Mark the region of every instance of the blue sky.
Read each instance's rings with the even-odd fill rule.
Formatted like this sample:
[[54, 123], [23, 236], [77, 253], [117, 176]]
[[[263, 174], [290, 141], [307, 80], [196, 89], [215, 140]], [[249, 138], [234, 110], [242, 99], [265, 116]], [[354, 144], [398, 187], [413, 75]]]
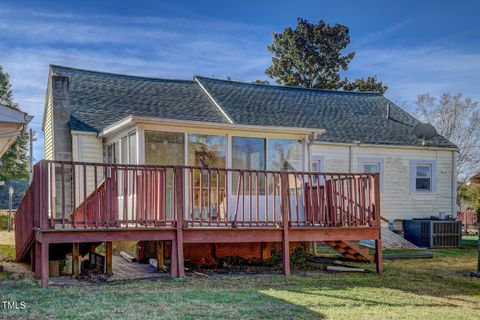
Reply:
[[349, 27], [352, 40], [350, 49], [358, 52], [345, 75], [350, 78], [376, 75], [390, 87], [386, 96], [411, 111], [417, 95], [426, 92], [437, 95], [445, 91], [460, 92], [480, 101], [480, 2], [476, 1], [299, 1], [142, 1], [104, 1], [1, 1], [0, 6], [0, 63], [10, 74], [15, 96], [22, 109], [35, 116], [32, 126], [40, 139], [34, 144], [36, 160], [43, 158], [41, 123], [49, 63], [98, 70], [157, 77], [191, 79], [194, 74], [245, 81], [265, 79], [264, 70], [269, 65], [271, 56], [265, 48], [271, 41], [272, 32], [280, 32], [286, 27], [295, 25], [297, 16], [314, 22], [323, 19], [330, 23], [342, 23]]

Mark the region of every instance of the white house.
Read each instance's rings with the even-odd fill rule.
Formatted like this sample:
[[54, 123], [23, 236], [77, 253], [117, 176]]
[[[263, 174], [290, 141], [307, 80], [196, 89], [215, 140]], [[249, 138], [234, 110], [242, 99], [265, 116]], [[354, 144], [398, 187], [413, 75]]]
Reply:
[[[380, 94], [322, 90], [253, 84], [194, 76], [193, 80], [173, 80], [141, 77], [83, 70], [51, 65], [49, 76], [43, 123], [45, 135], [45, 159], [57, 160], [142, 164], [187, 165], [234, 168], [333, 172], [337, 173], [380, 172], [382, 216], [389, 220], [437, 216], [441, 213], [456, 215], [456, 166], [457, 146], [438, 135], [424, 144], [413, 134], [413, 128], [419, 121]], [[207, 151], [213, 156], [206, 159], [201, 157], [201, 153]], [[89, 190], [93, 190], [93, 185], [88, 185]]]

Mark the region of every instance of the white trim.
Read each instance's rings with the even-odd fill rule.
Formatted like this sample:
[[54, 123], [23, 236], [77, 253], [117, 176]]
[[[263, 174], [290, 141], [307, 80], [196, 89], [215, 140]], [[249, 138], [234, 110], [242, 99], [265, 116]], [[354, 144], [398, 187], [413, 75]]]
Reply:
[[123, 129], [126, 125], [138, 123], [145, 124], [151, 124], [169, 126], [173, 126], [195, 128], [201, 128], [235, 130], [244, 131], [271, 132], [275, 132], [297, 134], [307, 134], [316, 133], [321, 134], [325, 132], [325, 129], [308, 128], [288, 127], [266, 126], [245, 125], [239, 124], [232, 124], [212, 122], [170, 119], [164, 118], [136, 116], [131, 115], [103, 129], [99, 134], [99, 136], [104, 136], [109, 135]]
[[403, 149], [428, 150], [451, 151], [458, 151], [458, 148], [442, 147], [420, 146], [399, 145], [387, 144], [369, 144], [355, 143], [333, 142], [313, 141], [312, 144], [318, 145], [322, 145], [345, 146], [367, 147], [386, 148], [398, 148]]
[[199, 85], [220, 111], [231, 124], [233, 124], [234, 123], [232, 119], [229, 116], [220, 106], [206, 89], [197, 78], [198, 77], [194, 77], [194, 79]]
[[452, 187], [451, 185], [452, 193], [452, 216], [456, 218], [457, 210], [457, 152], [453, 150], [452, 155]]
[[[436, 160], [410, 160], [410, 194], [413, 195], [427, 195], [425, 196], [434, 195], [437, 193], [437, 169]], [[431, 167], [431, 191], [416, 191], [416, 166], [423, 165], [427, 166], [427, 165]]]
[[364, 172], [364, 165], [370, 163], [378, 163], [379, 165], [380, 185], [380, 192], [384, 192], [384, 159], [379, 157], [359, 157], [357, 160], [359, 173], [360, 172]]
[[87, 135], [98, 136], [98, 133], [96, 132], [89, 131], [85, 131], [71, 130], [71, 134], [74, 135]]
[[137, 126], [137, 131], [136, 129], [137, 135], [136, 134], [137, 140], [137, 164], [145, 164], [145, 138], [144, 131], [143, 127], [139, 126]]

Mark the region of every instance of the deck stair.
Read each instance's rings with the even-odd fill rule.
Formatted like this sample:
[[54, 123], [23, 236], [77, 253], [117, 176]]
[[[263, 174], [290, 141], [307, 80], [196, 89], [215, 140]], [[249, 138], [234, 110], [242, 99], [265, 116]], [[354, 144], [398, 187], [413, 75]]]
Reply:
[[358, 241], [327, 241], [324, 243], [332, 248], [342, 255], [347, 258], [365, 262], [370, 262], [373, 260], [370, 254], [368, 248], [361, 247]]

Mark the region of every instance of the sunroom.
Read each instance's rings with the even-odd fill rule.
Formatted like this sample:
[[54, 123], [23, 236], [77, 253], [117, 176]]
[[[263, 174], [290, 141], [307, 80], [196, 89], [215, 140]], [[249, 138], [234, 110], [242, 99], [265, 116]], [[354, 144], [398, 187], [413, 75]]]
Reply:
[[[131, 116], [104, 130], [99, 136], [103, 138], [104, 152], [104, 161], [109, 164], [134, 165], [181, 166], [190, 167], [184, 177], [185, 191], [185, 205], [193, 220], [198, 221], [217, 220], [221, 221], [262, 222], [276, 221], [280, 214], [280, 177], [271, 172], [285, 171], [296, 172], [319, 170], [320, 166], [310, 165], [309, 145], [314, 137], [322, 134], [323, 130], [299, 128], [259, 127], [244, 125], [232, 125], [169, 120]], [[167, 218], [173, 215], [174, 185], [173, 171], [167, 171], [158, 179], [163, 186], [159, 202]], [[118, 198], [120, 215], [125, 214], [130, 218], [134, 215], [135, 199], [142, 190], [129, 187], [125, 192], [119, 189]], [[303, 200], [303, 176], [289, 175], [290, 189], [296, 191], [298, 199], [297, 221], [304, 219]], [[125, 184], [122, 179], [133, 180], [133, 172], [119, 178], [119, 184]], [[314, 176], [309, 182], [313, 185], [317, 183]], [[290, 205], [296, 205], [293, 197]], [[127, 213], [122, 212], [122, 208], [126, 208]]]

